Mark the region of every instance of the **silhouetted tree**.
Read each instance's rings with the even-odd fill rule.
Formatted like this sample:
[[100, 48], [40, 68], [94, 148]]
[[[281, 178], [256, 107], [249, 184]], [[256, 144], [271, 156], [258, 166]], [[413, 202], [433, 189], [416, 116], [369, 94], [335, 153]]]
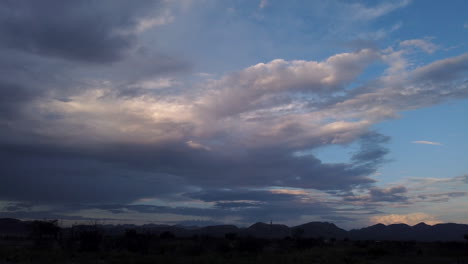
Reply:
[[231, 240], [231, 241], [236, 239], [237, 238], [237, 234], [232, 232], [228, 233], [226, 233], [225, 236], [226, 239]]
[[160, 235], [160, 238], [163, 239], [171, 239], [175, 238], [175, 236], [172, 232], [168, 231], [164, 231], [166, 232], [162, 232]]
[[94, 252], [99, 251], [101, 247], [101, 243], [103, 239], [103, 235], [101, 231], [95, 223], [94, 226], [87, 226], [81, 230], [78, 231], [79, 244], [80, 248], [81, 251]]
[[102, 234], [95, 230], [91, 231], [83, 231], [80, 235], [80, 250], [83, 251], [94, 252], [99, 251], [101, 242], [102, 240]]
[[126, 230], [124, 237], [124, 242], [123, 240], [126, 249], [132, 252], [138, 252], [146, 254], [149, 250], [150, 241], [151, 239], [151, 235], [147, 234], [140, 234], [134, 229], [129, 229], [131, 230]]
[[305, 230], [301, 228], [296, 228], [298, 229], [294, 229], [292, 236], [297, 240], [298, 239], [302, 239], [305, 232]]
[[31, 227], [32, 225], [31, 235], [35, 238], [43, 239], [44, 238], [50, 238], [57, 239], [60, 229], [58, 225], [58, 220], [42, 221], [37, 221], [37, 220], [32, 222]]
[[51, 246], [58, 238], [61, 229], [58, 225], [58, 220], [42, 221], [35, 221], [31, 222], [31, 231], [30, 235], [36, 247], [44, 247]]
[[261, 239], [254, 238], [254, 237], [249, 236], [239, 240], [239, 244], [238, 247], [240, 251], [257, 254], [258, 253], [262, 250], [265, 245], [265, 241]]

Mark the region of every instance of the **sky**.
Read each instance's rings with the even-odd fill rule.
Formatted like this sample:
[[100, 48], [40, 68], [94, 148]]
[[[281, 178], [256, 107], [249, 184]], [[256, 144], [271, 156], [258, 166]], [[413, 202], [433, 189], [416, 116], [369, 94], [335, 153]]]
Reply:
[[463, 0], [439, 1], [421, 0], [381, 1], [181, 0], [101, 1], [20, 0], [0, 2], [0, 216], [24, 219], [59, 219], [64, 223], [145, 224], [149, 223], [193, 225], [233, 224], [244, 227], [259, 221], [296, 225], [313, 221], [332, 222], [345, 229], [358, 228], [377, 223], [434, 224], [444, 222], [468, 223], [468, 32], [468, 2]]

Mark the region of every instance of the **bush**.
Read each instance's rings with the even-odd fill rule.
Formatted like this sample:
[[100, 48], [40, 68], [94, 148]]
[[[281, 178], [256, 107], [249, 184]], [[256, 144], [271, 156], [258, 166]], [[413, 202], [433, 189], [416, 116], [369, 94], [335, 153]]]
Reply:
[[97, 230], [89, 230], [85, 231], [81, 231], [79, 235], [80, 247], [80, 251], [91, 252], [96, 252], [100, 250], [101, 243], [103, 238], [103, 235]]

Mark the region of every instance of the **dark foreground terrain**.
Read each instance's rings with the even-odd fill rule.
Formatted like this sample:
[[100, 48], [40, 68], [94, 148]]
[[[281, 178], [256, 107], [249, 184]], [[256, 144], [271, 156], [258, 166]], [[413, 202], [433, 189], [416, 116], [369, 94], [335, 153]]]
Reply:
[[195, 237], [191, 238], [167, 238], [143, 236], [138, 236], [129, 235], [117, 238], [104, 238], [97, 244], [85, 245], [78, 241], [66, 241], [62, 244], [35, 244], [34, 242], [22, 240], [8, 241], [3, 240], [0, 249], [0, 263], [258, 263], [404, 263], [468, 263], [468, 246], [461, 242], [412, 242], [340, 241], [323, 241], [319, 239], [294, 239], [288, 238], [280, 239], [234, 238]]
[[[192, 229], [183, 233], [175, 226], [168, 227], [138, 228], [91, 225], [68, 228], [59, 228], [56, 221], [35, 221], [26, 223], [10, 220], [4, 227], [3, 234], [0, 238], [0, 264], [7, 263], [253, 263], [258, 264], [267, 263], [429, 263], [468, 264], [468, 243], [462, 240], [456, 241], [435, 241], [431, 242], [408, 240], [403, 241], [389, 240], [360, 240], [343, 237], [311, 236], [313, 229], [304, 225], [280, 236], [274, 237], [267, 231], [276, 231], [274, 225], [257, 224], [240, 231], [231, 226], [217, 226], [200, 229]], [[322, 230], [327, 226], [331, 227], [329, 223], [323, 225], [313, 223]], [[330, 228], [326, 233], [335, 235]], [[282, 227], [277, 229], [285, 232], [286, 228]], [[259, 232], [247, 232], [249, 228]]]

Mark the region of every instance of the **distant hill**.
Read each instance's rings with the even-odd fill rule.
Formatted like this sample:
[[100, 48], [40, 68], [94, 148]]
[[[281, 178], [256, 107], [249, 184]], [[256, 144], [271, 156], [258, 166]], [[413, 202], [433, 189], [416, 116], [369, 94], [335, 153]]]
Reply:
[[257, 222], [241, 232], [241, 234], [245, 235], [249, 235], [254, 237], [269, 238], [282, 238], [287, 237], [291, 235], [291, 231], [289, 227], [285, 225], [277, 224], [268, 224], [260, 222]]
[[312, 222], [293, 227], [292, 230], [293, 234], [304, 237], [308, 238], [309, 237], [313, 237], [315, 238], [320, 237], [328, 239], [332, 238], [339, 239], [343, 239], [349, 236], [348, 235], [347, 231], [340, 228], [335, 225], [336, 224], [325, 222]]
[[239, 228], [233, 225], [217, 225], [213, 226], [208, 226], [196, 229], [195, 232], [196, 234], [209, 236], [218, 237], [223, 237], [227, 234], [232, 233], [236, 234], [239, 232]]
[[[417, 241], [464, 241], [464, 234], [468, 234], [468, 225], [464, 224], [447, 223], [443, 224], [429, 225], [422, 223], [412, 226], [404, 224], [394, 224], [390, 225], [378, 224], [363, 228], [349, 231], [343, 230], [332, 223], [324, 222], [312, 222], [292, 227], [280, 224], [270, 224], [259, 222], [245, 228], [239, 228], [233, 225], [220, 225], [201, 227], [187, 227], [175, 225], [163, 225], [149, 224], [140, 226], [134, 225], [99, 225], [97, 227], [109, 235], [121, 235], [130, 229], [134, 229], [140, 232], [158, 234], [165, 232], [170, 232], [176, 236], [181, 237], [188, 237], [196, 235], [202, 236], [223, 237], [227, 234], [234, 234], [238, 236], [249, 236], [261, 238], [284, 238], [288, 237], [301, 238], [320, 238], [329, 239], [334, 238], [340, 240], [346, 238], [353, 240], [377, 240], [408, 241], [412, 240]], [[30, 231], [30, 222], [7, 218], [0, 219], [0, 236], [27, 236]], [[72, 227], [77, 230], [85, 230], [91, 226], [81, 225]], [[72, 228], [65, 228], [65, 231]]]
[[464, 234], [468, 234], [468, 225], [464, 224], [453, 224], [455, 223], [438, 224], [431, 226], [424, 223], [420, 223], [414, 226], [410, 226], [405, 224], [396, 224], [388, 225], [378, 224], [368, 227], [349, 231], [349, 238], [353, 240], [387, 240], [400, 241], [404, 240], [409, 241], [409, 240], [422, 241], [460, 241], [464, 240]]
[[28, 234], [29, 230], [29, 222], [22, 221], [17, 219], [7, 218], [0, 218], [0, 236], [25, 236]]

